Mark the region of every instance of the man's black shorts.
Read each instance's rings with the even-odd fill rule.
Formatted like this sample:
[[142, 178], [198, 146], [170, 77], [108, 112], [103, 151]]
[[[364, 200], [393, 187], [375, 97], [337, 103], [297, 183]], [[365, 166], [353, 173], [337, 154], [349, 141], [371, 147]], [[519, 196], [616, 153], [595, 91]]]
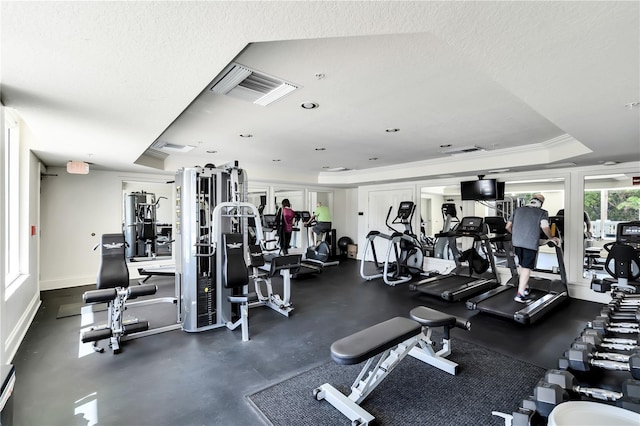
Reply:
[[534, 269], [535, 267], [537, 254], [537, 250], [535, 250], [519, 247], [514, 247], [515, 253], [518, 257], [520, 266], [529, 269]]

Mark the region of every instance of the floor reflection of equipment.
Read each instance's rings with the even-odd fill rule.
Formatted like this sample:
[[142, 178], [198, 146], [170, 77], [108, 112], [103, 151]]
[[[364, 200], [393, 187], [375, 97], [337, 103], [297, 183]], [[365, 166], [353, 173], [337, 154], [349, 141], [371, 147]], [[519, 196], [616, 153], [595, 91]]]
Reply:
[[155, 194], [143, 191], [127, 194], [125, 201], [125, 220], [124, 229], [125, 239], [127, 243], [126, 252], [126, 257], [129, 259], [140, 257], [155, 258], [157, 254], [164, 255], [171, 255], [171, 229], [170, 225], [162, 225], [157, 223], [156, 213], [160, 200], [167, 197], [160, 197], [156, 198]]
[[[460, 256], [454, 257], [455, 269], [449, 274], [439, 275], [425, 279], [410, 287], [413, 290], [439, 297], [448, 301], [459, 301], [496, 287], [500, 284], [489, 239], [485, 230], [483, 219], [479, 217], [464, 217], [454, 231], [450, 231], [446, 238], [451, 241], [450, 247], [455, 246], [457, 238], [468, 237], [473, 239], [473, 245]], [[466, 266], [461, 263], [466, 261]]]
[[[399, 204], [397, 215], [390, 224], [389, 220], [393, 207], [389, 208], [385, 222], [386, 226], [394, 233], [390, 235], [371, 230], [367, 236], [367, 242], [361, 262], [360, 273], [361, 277], [369, 281], [378, 278], [382, 277], [385, 283], [392, 286], [410, 281], [415, 276], [420, 276], [423, 272], [423, 264], [424, 254], [422, 250], [422, 245], [413, 232], [411, 223], [416, 204], [410, 201], [403, 201]], [[386, 240], [388, 244], [384, 262], [380, 263], [376, 254], [375, 241]], [[366, 272], [367, 254], [371, 250], [376, 273]], [[402, 224], [405, 228], [404, 232], [400, 232], [391, 225]]]

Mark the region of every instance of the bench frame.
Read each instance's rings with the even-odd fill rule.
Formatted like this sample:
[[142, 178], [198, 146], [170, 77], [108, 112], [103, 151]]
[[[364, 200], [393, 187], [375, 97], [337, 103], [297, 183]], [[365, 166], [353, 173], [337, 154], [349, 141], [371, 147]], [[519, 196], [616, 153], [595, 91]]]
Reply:
[[451, 355], [451, 346], [449, 336], [449, 328], [459, 325], [444, 325], [445, 331], [442, 341], [442, 348], [436, 352], [434, 348], [435, 342], [431, 341], [432, 328], [421, 324], [417, 321], [411, 320], [421, 327], [419, 333], [415, 336], [405, 340], [393, 347], [382, 352], [374, 366], [372, 366], [378, 354], [374, 355], [366, 360], [365, 364], [357, 377], [351, 386], [351, 393], [347, 396], [327, 382], [313, 390], [313, 396], [318, 400], [325, 400], [350, 419], [352, 425], [368, 425], [376, 418], [359, 406], [377, 386], [387, 377], [404, 358], [408, 355], [453, 375], [457, 374], [459, 365], [445, 357]]

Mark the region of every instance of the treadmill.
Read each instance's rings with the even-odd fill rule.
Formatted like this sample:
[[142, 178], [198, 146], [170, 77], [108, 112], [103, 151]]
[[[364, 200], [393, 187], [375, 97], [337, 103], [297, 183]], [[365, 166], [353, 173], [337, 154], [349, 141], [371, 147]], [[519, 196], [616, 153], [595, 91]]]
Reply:
[[504, 234], [503, 244], [512, 278], [505, 284], [470, 299], [465, 303], [468, 309], [474, 310], [510, 319], [525, 325], [532, 324], [551, 311], [569, 301], [569, 294], [562, 248], [549, 241], [545, 244], [555, 249], [558, 265], [559, 279], [552, 279], [531, 275], [529, 281], [531, 302], [527, 304], [514, 301], [519, 281], [515, 259], [515, 254], [510, 235]]
[[461, 237], [471, 237], [474, 241], [472, 248], [465, 253], [473, 253], [473, 256], [480, 256], [475, 249], [478, 245], [487, 257], [484, 261], [488, 262], [489, 269], [481, 273], [476, 273], [472, 265], [474, 261], [473, 257], [467, 259], [467, 266], [462, 265], [458, 256], [453, 257], [457, 267], [451, 273], [428, 278], [410, 286], [411, 290], [439, 297], [447, 301], [452, 302], [468, 298], [499, 286], [500, 284], [490, 243], [486, 233], [483, 218], [470, 216], [463, 218], [456, 228], [449, 235], [453, 241]]

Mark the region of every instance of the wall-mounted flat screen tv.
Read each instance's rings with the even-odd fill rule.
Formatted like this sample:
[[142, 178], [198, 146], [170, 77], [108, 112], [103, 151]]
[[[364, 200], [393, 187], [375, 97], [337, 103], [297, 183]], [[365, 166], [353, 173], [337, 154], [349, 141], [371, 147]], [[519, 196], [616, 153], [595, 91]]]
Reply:
[[461, 199], [464, 200], [474, 201], [485, 200], [496, 200], [498, 195], [498, 187], [496, 179], [480, 179], [473, 181], [465, 181], [461, 182]]

